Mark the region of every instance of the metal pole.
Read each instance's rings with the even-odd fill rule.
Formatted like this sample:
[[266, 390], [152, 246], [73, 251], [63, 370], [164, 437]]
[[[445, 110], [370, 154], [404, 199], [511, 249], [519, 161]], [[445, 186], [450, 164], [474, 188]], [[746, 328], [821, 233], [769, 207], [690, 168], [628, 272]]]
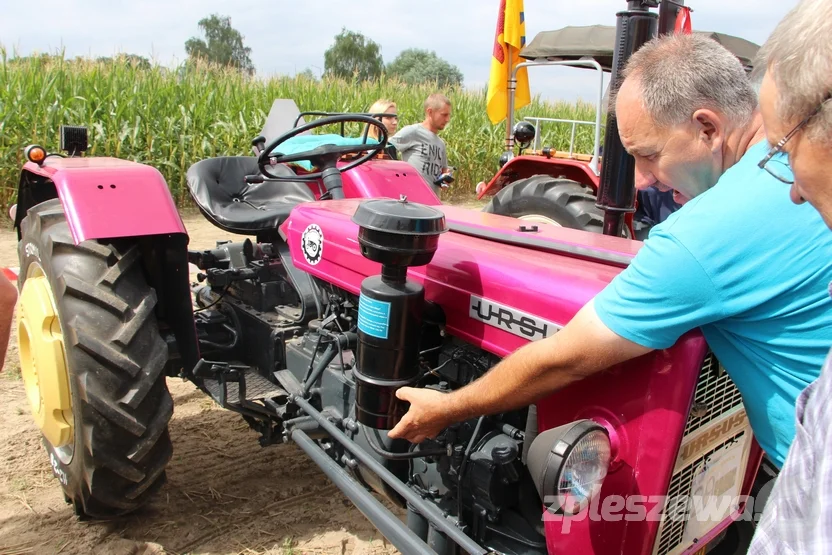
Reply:
[[540, 148], [540, 120], [538, 117], [535, 122], [535, 139], [534, 150], [539, 152]]
[[[508, 97], [506, 123], [506, 151], [512, 151], [514, 142], [512, 130], [513, 124], [513, 115], [515, 102], [516, 88], [516, 69], [509, 72], [509, 77], [507, 85], [507, 95]], [[511, 69], [512, 51], [513, 47], [507, 44], [507, 62]]]
[[[588, 60], [560, 61], [533, 61], [523, 62], [516, 65], [513, 71], [513, 76], [522, 67], [544, 66], [588, 67], [593, 68], [599, 73], [599, 84], [598, 103], [596, 107], [596, 119], [595, 140], [593, 160], [590, 162], [590, 166], [597, 176], [600, 174], [599, 168], [601, 131], [601, 121], [602, 117], [600, 108], [603, 101], [603, 85], [604, 73], [602, 68], [598, 62], [593, 59]], [[516, 84], [516, 77], [514, 81]]]
[[470, 555], [485, 555], [489, 552], [478, 544], [444, 516], [438, 507], [427, 502], [392, 473], [333, 424], [321, 415], [308, 401], [297, 396], [292, 396], [290, 400], [319, 422], [332, 438], [337, 440], [361, 462], [397, 492], [421, 514], [448, 536]]
[[570, 141], [570, 148], [569, 152], [570, 158], [573, 154], [574, 150], [574, 146], [576, 131], [576, 122], [573, 121], [572, 124], [571, 136]]
[[356, 482], [335, 462], [305, 433], [298, 429], [292, 429], [291, 438], [318, 465], [331, 481], [335, 484], [399, 551], [406, 555], [412, 555], [436, 554], [433, 550], [397, 518], [366, 490]]
[[593, 157], [589, 164], [596, 176], [600, 175], [599, 167], [600, 163], [600, 153], [601, 127], [603, 96], [604, 95], [603, 86], [604, 76], [603, 71], [599, 71], [599, 79], [598, 102], [596, 109], [596, 118], [594, 144]]

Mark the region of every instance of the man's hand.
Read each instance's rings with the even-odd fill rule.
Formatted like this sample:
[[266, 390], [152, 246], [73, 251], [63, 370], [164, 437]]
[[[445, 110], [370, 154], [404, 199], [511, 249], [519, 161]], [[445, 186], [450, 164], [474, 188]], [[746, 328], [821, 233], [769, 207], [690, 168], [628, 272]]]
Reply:
[[434, 438], [445, 428], [453, 422], [448, 418], [449, 414], [447, 403], [447, 394], [430, 389], [404, 387], [397, 390], [396, 395], [399, 399], [410, 403], [410, 408], [401, 421], [388, 433], [388, 437], [395, 439], [400, 438], [406, 439], [412, 443], [420, 443], [427, 438]]

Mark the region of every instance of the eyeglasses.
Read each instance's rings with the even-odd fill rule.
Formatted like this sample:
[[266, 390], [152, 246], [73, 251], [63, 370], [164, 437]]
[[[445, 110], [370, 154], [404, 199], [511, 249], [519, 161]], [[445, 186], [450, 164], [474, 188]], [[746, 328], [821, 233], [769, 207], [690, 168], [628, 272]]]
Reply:
[[[763, 159], [758, 163], [758, 167], [765, 170], [771, 175], [780, 181], [790, 185], [794, 183], [792, 171], [788, 163], [788, 153], [783, 152], [783, 146], [815, 116], [819, 113], [827, 102], [832, 99], [832, 94], [829, 94], [818, 106], [818, 107], [807, 116], [773, 147]], [[786, 158], [786, 160], [773, 158], [781, 152]]]

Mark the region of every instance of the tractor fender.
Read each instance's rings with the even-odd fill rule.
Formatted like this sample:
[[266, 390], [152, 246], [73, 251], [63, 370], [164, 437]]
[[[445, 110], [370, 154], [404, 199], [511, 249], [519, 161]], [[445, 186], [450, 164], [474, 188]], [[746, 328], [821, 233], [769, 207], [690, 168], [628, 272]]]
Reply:
[[486, 195], [494, 195], [508, 185], [518, 180], [528, 178], [534, 175], [546, 175], [556, 178], [568, 179], [587, 186], [596, 194], [600, 179], [591, 169], [588, 162], [576, 159], [552, 158], [536, 155], [520, 155], [513, 158], [503, 166], [499, 170], [489, 181], [478, 184], [476, 190], [478, 199], [482, 199]]
[[89, 239], [96, 239], [187, 233], [164, 177], [156, 168], [132, 161], [106, 157], [66, 158], [49, 156], [42, 166], [28, 161], [23, 167], [19, 186], [15, 222], [17, 229], [29, 209], [41, 202], [57, 197], [62, 204], [73, 240], [77, 244]]

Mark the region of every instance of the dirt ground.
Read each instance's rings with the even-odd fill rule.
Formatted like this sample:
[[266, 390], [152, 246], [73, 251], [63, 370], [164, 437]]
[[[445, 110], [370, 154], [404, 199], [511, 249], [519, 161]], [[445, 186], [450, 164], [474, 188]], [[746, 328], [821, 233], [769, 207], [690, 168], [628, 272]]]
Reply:
[[[0, 555], [16, 555], [29, 553], [142, 555], [173, 554], [209, 554], [213, 555], [298, 553], [377, 554], [397, 552], [295, 444], [260, 447], [257, 434], [249, 429], [240, 416], [220, 408], [187, 381], [167, 379], [176, 407], [169, 427], [175, 451], [167, 472], [168, 480], [153, 502], [140, 512], [111, 522], [79, 521], [64, 501], [58, 481], [54, 478], [38, 432], [32, 420], [19, 372], [16, 338], [13, 332], [4, 368], [0, 376]], [[210, 248], [218, 239], [238, 239], [212, 226], [199, 215], [184, 217], [193, 248]], [[5, 221], [0, 230], [0, 266], [17, 267], [16, 236]], [[473, 209], [483, 203], [469, 203]]]

